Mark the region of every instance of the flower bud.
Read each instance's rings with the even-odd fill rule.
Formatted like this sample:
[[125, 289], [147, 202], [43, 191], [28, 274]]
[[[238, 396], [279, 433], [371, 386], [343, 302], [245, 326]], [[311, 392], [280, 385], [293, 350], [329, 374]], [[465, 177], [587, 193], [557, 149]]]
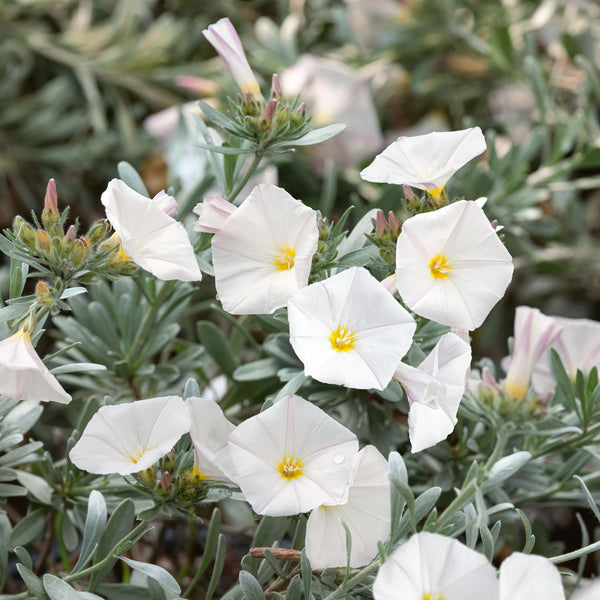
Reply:
[[111, 228], [109, 221], [106, 219], [102, 219], [97, 221], [92, 225], [88, 231], [87, 235], [92, 245], [101, 241], [107, 234]]
[[266, 131], [270, 130], [273, 122], [273, 119], [278, 102], [276, 99], [271, 99], [265, 108], [260, 118], [259, 123], [259, 127], [262, 131]]
[[50, 179], [48, 183], [44, 203], [44, 208], [42, 212], [42, 222], [47, 229], [50, 228], [58, 222], [59, 218], [59, 213], [57, 203], [57, 193], [55, 179]]
[[278, 74], [274, 73], [272, 76], [271, 94], [273, 99], [280, 99], [282, 94], [281, 83]]
[[305, 102], [302, 102], [298, 108], [291, 115], [290, 119], [290, 123], [292, 127], [300, 127], [305, 123], [306, 119], [306, 107]]
[[395, 242], [400, 232], [400, 225], [398, 220], [394, 212], [389, 211], [388, 216], [388, 222], [392, 237]]
[[71, 225], [68, 229], [64, 237], [64, 239], [70, 241], [74, 241], [75, 239], [75, 226]]
[[22, 217], [16, 216], [13, 222], [13, 230], [16, 236], [27, 246], [31, 249], [34, 249], [36, 246], [36, 233], [34, 228], [26, 221]]
[[44, 230], [38, 229], [35, 234], [36, 247], [39, 252], [45, 255], [49, 254], [51, 245], [51, 240], [49, 234]]
[[171, 485], [171, 477], [169, 472], [168, 471], [164, 471], [159, 482], [160, 487], [164, 490], [166, 491]]
[[39, 281], [36, 285], [35, 292], [37, 299], [37, 303], [43, 306], [52, 306], [54, 303], [54, 297], [51, 289], [47, 282], [43, 281]]
[[421, 212], [421, 204], [420, 200], [414, 193], [411, 188], [407, 185], [403, 185], [406, 207], [409, 212], [414, 214]]
[[381, 237], [387, 233], [388, 226], [385, 220], [385, 216], [382, 210], [378, 208], [376, 215], [376, 234]]

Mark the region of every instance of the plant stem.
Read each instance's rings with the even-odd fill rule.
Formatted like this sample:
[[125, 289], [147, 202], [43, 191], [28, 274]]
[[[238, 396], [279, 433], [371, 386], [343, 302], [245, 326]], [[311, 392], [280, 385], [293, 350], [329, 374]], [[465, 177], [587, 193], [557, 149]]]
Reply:
[[361, 570], [349, 579], [330, 594], [323, 599], [326, 600], [336, 600], [342, 598], [346, 598], [346, 592], [354, 587], [372, 574], [376, 570], [379, 568], [379, 563], [377, 560]]
[[227, 194], [226, 201], [233, 202], [237, 196], [248, 182], [250, 178], [256, 170], [262, 158], [262, 153], [255, 154], [252, 162], [242, 177], [238, 182], [234, 188]]
[[460, 492], [456, 498], [452, 501], [435, 521], [436, 531], [439, 531], [443, 525], [451, 519], [458, 510], [464, 506], [475, 492], [477, 485], [476, 479], [472, 479]]
[[577, 550], [561, 555], [556, 556], [549, 559], [552, 563], [560, 563], [575, 559], [600, 549], [600, 541], [591, 544]]

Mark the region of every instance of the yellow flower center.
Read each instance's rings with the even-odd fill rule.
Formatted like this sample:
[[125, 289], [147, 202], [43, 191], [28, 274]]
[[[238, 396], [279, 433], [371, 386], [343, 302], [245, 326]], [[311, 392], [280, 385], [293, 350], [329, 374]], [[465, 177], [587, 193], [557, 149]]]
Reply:
[[[427, 191], [433, 198], [438, 199], [441, 197], [444, 192], [444, 186], [440, 186], [440, 187], [429, 189]], [[435, 598], [432, 600], [436, 600]]]
[[338, 352], [347, 352], [353, 349], [355, 341], [355, 334], [346, 328], [341, 326], [332, 332], [329, 338], [332, 348]]
[[289, 480], [301, 477], [303, 472], [303, 462], [299, 459], [297, 459], [293, 456], [289, 455], [284, 457], [284, 458], [278, 466], [277, 469], [283, 478]]
[[197, 478], [201, 480], [205, 480], [210, 479], [202, 473], [198, 468], [196, 464], [197, 463], [194, 463], [193, 468], [193, 475]]
[[136, 464], [139, 462], [144, 455], [148, 449], [139, 447], [133, 453], [130, 458], [133, 463]]
[[424, 594], [422, 600], [444, 600], [443, 596], [441, 594], [433, 592], [429, 592]]
[[428, 266], [429, 266], [431, 274], [435, 279], [449, 279], [449, 273], [451, 269], [451, 265], [446, 256], [442, 254], [438, 254], [432, 258]]
[[273, 263], [277, 268], [280, 271], [288, 270], [294, 267], [295, 249], [291, 248], [287, 246], [284, 246], [280, 249], [278, 254], [274, 255], [273, 259]]

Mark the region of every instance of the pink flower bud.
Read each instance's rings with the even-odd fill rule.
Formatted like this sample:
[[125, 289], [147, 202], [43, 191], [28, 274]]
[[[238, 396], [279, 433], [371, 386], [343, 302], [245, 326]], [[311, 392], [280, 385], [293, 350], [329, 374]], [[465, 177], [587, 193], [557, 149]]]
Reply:
[[57, 199], [57, 193], [56, 184], [54, 179], [50, 179], [48, 182], [47, 187], [44, 204], [44, 211], [49, 211], [47, 212], [58, 214]]
[[197, 231], [212, 233], [217, 233], [221, 228], [229, 216], [236, 210], [236, 206], [220, 197], [213, 198], [205, 198], [202, 203], [198, 203], [192, 211], [200, 217], [194, 226], [194, 230]]

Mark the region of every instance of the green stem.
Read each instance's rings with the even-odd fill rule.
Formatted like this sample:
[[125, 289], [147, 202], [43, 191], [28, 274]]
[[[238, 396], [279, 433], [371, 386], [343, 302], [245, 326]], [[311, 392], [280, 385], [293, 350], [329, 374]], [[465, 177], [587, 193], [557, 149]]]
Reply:
[[560, 563], [575, 559], [600, 549], [600, 541], [591, 544], [572, 552], [550, 558], [549, 560], [553, 563]]
[[227, 194], [226, 201], [233, 202], [237, 196], [248, 182], [250, 178], [256, 170], [262, 158], [262, 153], [256, 153], [253, 160], [241, 179], [240, 179], [235, 187]]
[[377, 560], [361, 570], [349, 579], [330, 594], [323, 599], [326, 600], [336, 600], [342, 598], [346, 598], [346, 592], [354, 587], [368, 577], [380, 567], [379, 563]]
[[444, 525], [468, 502], [475, 492], [477, 485], [476, 479], [472, 479], [460, 492], [456, 498], [452, 501], [435, 521], [436, 531], [439, 531], [443, 525]]
[[83, 570], [72, 573], [63, 578], [66, 583], [84, 578], [112, 562], [115, 558], [129, 547], [131, 540], [144, 530], [147, 526], [146, 522], [142, 521], [126, 536], [118, 542], [103, 560]]
[[563, 448], [573, 449], [575, 447], [579, 447], [586, 444], [590, 441], [589, 438], [600, 431], [600, 423], [597, 423], [590, 427], [582, 434], [574, 434], [565, 438], [548, 446], [541, 446], [540, 449], [532, 453], [532, 459], [547, 455]]

